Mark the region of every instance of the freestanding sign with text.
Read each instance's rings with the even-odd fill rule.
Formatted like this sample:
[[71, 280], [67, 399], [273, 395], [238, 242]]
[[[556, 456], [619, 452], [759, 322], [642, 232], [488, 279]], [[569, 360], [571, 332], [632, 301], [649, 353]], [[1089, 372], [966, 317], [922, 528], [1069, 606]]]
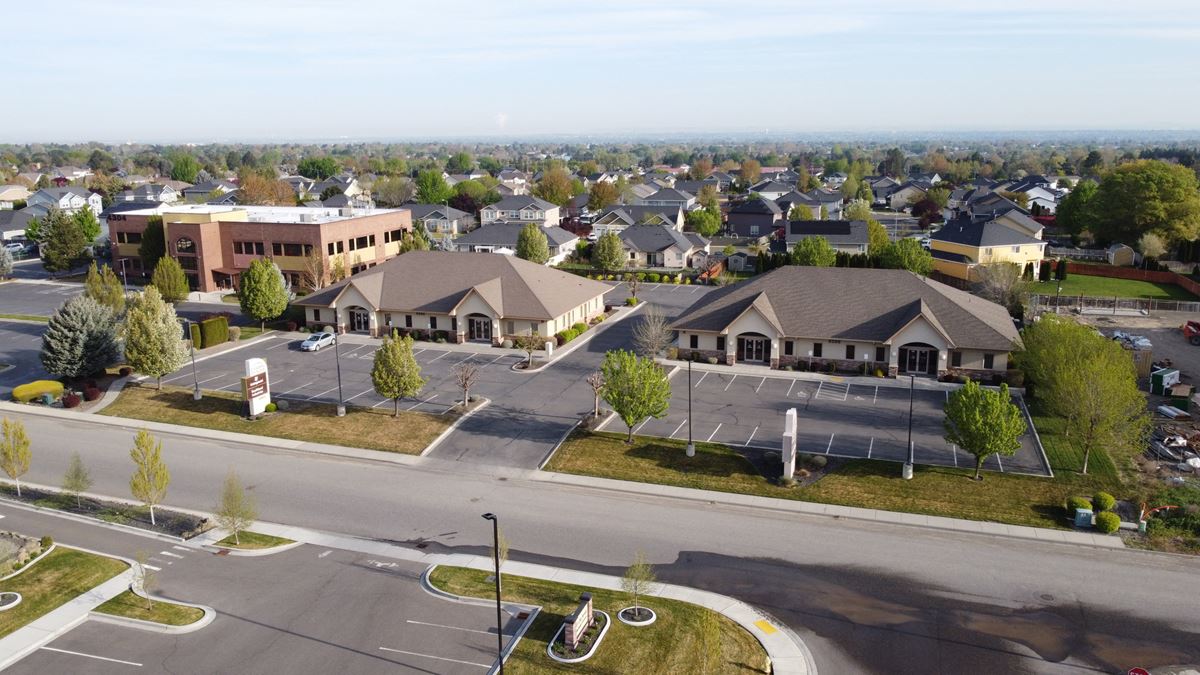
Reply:
[[258, 358], [250, 358], [245, 361], [245, 375], [242, 379], [242, 387], [243, 397], [247, 404], [248, 416], [255, 416], [263, 413], [270, 400], [270, 392], [268, 370], [265, 360]]

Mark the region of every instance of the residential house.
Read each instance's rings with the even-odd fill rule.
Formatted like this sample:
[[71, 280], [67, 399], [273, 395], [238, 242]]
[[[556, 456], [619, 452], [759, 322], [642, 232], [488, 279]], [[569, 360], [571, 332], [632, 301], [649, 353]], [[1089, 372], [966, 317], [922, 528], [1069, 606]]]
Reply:
[[733, 184], [735, 180], [734, 176], [727, 172], [718, 170], [714, 170], [709, 174], [708, 178], [717, 181], [718, 189], [719, 192], [728, 192]]
[[474, 219], [471, 214], [445, 205], [437, 204], [411, 204], [404, 207], [410, 211], [414, 225], [423, 224], [427, 232], [431, 234], [458, 236], [472, 229], [474, 225]]
[[756, 194], [765, 199], [772, 200], [776, 200], [780, 197], [790, 192], [795, 191], [796, 187], [795, 182], [787, 183], [771, 180], [763, 180], [748, 189], [750, 192]]
[[25, 231], [29, 226], [31, 220], [45, 216], [45, 211], [40, 208], [35, 207], [16, 210], [8, 209], [0, 210], [0, 239], [6, 241], [26, 239]]
[[604, 312], [604, 295], [611, 288], [602, 283], [509, 256], [430, 251], [412, 251], [294, 302], [304, 308], [306, 322], [314, 327], [332, 324], [339, 331], [385, 336], [390, 330], [427, 336], [444, 335], [450, 342], [481, 342], [494, 345], [522, 335], [536, 335], [547, 339], [579, 322], [588, 323]]
[[854, 255], [867, 253], [869, 239], [867, 222], [859, 220], [852, 221], [840, 220], [793, 220], [786, 223], [785, 237], [786, 245], [789, 251], [797, 242], [813, 237], [822, 237], [838, 252]]
[[67, 165], [53, 168], [49, 173], [50, 179], [58, 187], [63, 187], [77, 180], [92, 176], [94, 174], [89, 168]]
[[45, 174], [39, 171], [32, 171], [28, 172], [22, 172], [17, 174], [16, 179], [19, 183], [27, 183], [31, 187], [36, 186]]
[[923, 173], [915, 173], [909, 176], [909, 181], [927, 184], [931, 186], [936, 185], [942, 181], [941, 176], [936, 172], [927, 172]]
[[848, 179], [848, 175], [842, 172], [833, 172], [822, 176], [823, 184], [830, 188], [837, 190], [841, 188]]
[[677, 230], [682, 231], [684, 224], [684, 217], [682, 209], [677, 206], [614, 205], [605, 209], [592, 221], [592, 232], [598, 236], [611, 232], [619, 232], [631, 226], [643, 224], [662, 224]]
[[657, 185], [645, 183], [636, 183], [630, 185], [628, 189], [629, 194], [632, 198], [632, 203], [639, 204], [646, 198], [662, 189]]
[[633, 225], [622, 230], [619, 235], [622, 245], [628, 256], [628, 265], [633, 267], [681, 269], [693, 267], [693, 258], [698, 252], [707, 254], [709, 250], [709, 241], [695, 233], [683, 232], [664, 224], [656, 225]]
[[775, 201], [761, 198], [751, 197], [732, 206], [728, 212], [727, 221], [727, 229], [735, 235], [741, 237], [749, 237], [770, 236], [777, 228], [782, 226], [783, 222], [787, 215]]
[[520, 169], [510, 168], [503, 169], [497, 174], [497, 178], [500, 184], [512, 190], [514, 195], [523, 195], [528, 193], [530, 181], [528, 175]]
[[90, 208], [97, 218], [103, 209], [102, 198], [98, 193], [94, 193], [82, 187], [74, 186], [41, 189], [31, 195], [27, 200], [28, 206], [42, 206], [47, 209], [54, 208], [67, 213], [74, 213], [84, 208]]
[[22, 185], [0, 185], [0, 210], [13, 209], [16, 202], [27, 202], [32, 193]]
[[561, 222], [560, 208], [556, 205], [536, 197], [526, 195], [503, 198], [498, 202], [483, 207], [480, 212], [481, 223], [485, 225], [495, 222], [535, 222], [545, 227], [556, 226]]
[[949, 277], [969, 282], [976, 281], [978, 277], [978, 266], [1002, 263], [1016, 264], [1023, 270], [1028, 264], [1039, 265], [1044, 257], [1046, 242], [1017, 228], [995, 220], [973, 220], [967, 217], [961, 217], [946, 223], [936, 232], [930, 236], [930, 251], [934, 259], [934, 270]]
[[[455, 250], [461, 252], [515, 254], [521, 232], [528, 223], [518, 222], [493, 222], [484, 225], [455, 239], [453, 243]], [[580, 238], [576, 235], [556, 225], [541, 228], [547, 239], [549, 254], [548, 265], [554, 265], [564, 262], [575, 250]]]
[[895, 211], [901, 211], [906, 209], [912, 204], [923, 199], [932, 185], [928, 182], [909, 180], [897, 186], [888, 194], [887, 199], [888, 206]]
[[114, 202], [144, 201], [148, 202], [173, 203], [179, 200], [181, 196], [180, 192], [169, 186], [157, 183], [145, 183], [119, 193], [114, 198]]
[[698, 196], [701, 190], [705, 187], [711, 187], [719, 192], [719, 184], [717, 180], [709, 178], [702, 180], [676, 180], [673, 188], [676, 190]]
[[873, 204], [878, 205], [883, 205], [888, 203], [888, 198], [893, 191], [900, 186], [900, 182], [888, 176], [867, 176], [862, 179], [870, 186], [873, 196]]
[[825, 213], [825, 219], [831, 219], [836, 220], [841, 218], [843, 207], [843, 196], [839, 191], [817, 188], [804, 194], [812, 200], [818, 203], [817, 216], [820, 217], [820, 211], [823, 206]]
[[669, 206], [682, 208], [685, 211], [691, 210], [695, 203], [695, 197], [693, 194], [671, 188], [664, 188], [638, 201], [640, 205], [649, 206]]
[[211, 180], [198, 183], [182, 190], [182, 195], [185, 200], [194, 201], [202, 201], [208, 198], [211, 194], [215, 193], [224, 194], [238, 189], [237, 185], [231, 182], [222, 180]]
[[890, 376], [903, 375], [929, 376], [964, 375], [988, 379], [1005, 373], [1010, 353], [1019, 345], [1019, 336], [1005, 307], [904, 270], [786, 266], [707, 294], [673, 321], [680, 358], [713, 357], [724, 363], [749, 363], [772, 367], [833, 368], [849, 372], [881, 370]]

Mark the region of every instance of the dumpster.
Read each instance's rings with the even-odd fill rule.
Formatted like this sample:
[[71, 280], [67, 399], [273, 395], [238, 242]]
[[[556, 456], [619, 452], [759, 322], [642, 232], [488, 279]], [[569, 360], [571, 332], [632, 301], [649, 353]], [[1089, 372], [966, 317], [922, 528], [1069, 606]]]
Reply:
[[1179, 371], [1177, 369], [1163, 368], [1151, 372], [1151, 393], [1155, 395], [1166, 396], [1170, 387], [1179, 383], [1180, 379]]

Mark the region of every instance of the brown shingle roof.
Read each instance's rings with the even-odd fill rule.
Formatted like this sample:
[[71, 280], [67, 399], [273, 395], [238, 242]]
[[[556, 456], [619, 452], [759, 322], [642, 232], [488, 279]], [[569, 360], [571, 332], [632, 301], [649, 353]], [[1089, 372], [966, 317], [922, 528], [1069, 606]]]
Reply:
[[604, 284], [510, 256], [487, 253], [467, 253], [432, 251], [412, 251], [373, 267], [335, 285], [296, 301], [298, 305], [324, 307], [333, 305], [346, 286], [352, 285], [379, 311], [449, 313], [473, 290], [504, 317], [547, 320], [555, 318], [609, 290]]
[[721, 331], [752, 306], [765, 314], [767, 319], [780, 326], [784, 335], [794, 337], [859, 340], [873, 342], [885, 342], [918, 316], [924, 316], [934, 327], [947, 335], [955, 347], [1009, 351], [1020, 338], [1006, 309], [995, 303], [903, 270], [788, 266], [708, 294], [685, 311], [671, 326], [676, 330]]

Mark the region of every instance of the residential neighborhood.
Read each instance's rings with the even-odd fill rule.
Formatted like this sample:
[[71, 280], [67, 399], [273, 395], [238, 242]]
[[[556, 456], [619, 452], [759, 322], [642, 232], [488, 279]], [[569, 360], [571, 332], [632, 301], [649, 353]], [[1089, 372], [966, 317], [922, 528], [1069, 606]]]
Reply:
[[[1098, 673], [1173, 675], [1200, 672], [1196, 587], [1200, 556], [1200, 92], [1187, 77], [1200, 63], [1200, 11], [1185, 3], [851, 4], [420, 5], [263, 1], [235, 7], [94, 3], [8, 7], [11, 103], [0, 129], [0, 670], [11, 673], [581, 673], [585, 674]], [[110, 89], [133, 73], [156, 73], [141, 99], [61, 85], [64, 63]], [[1016, 69], [1038, 74], [1006, 97], [980, 95], [981, 75]]]

